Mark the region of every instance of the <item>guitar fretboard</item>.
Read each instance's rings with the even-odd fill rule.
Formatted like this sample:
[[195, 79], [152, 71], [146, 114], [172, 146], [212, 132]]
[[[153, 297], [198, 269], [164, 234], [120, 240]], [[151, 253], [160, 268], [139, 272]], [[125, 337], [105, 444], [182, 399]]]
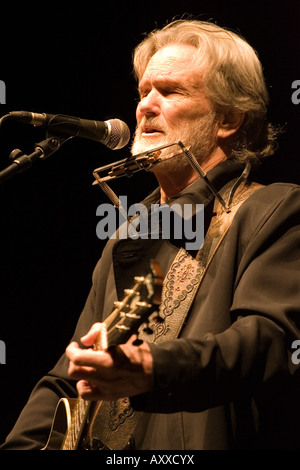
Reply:
[[[124, 289], [125, 296], [123, 300], [114, 302], [115, 308], [108, 318], [102, 323], [100, 323], [100, 330], [93, 349], [97, 351], [103, 350], [107, 350], [109, 345], [119, 344], [126, 341], [133, 333], [137, 331], [142, 322], [148, 318], [148, 314], [151, 310], [153, 304], [148, 301], [154, 297], [154, 291], [152, 283], [152, 276], [145, 276], [135, 277], [135, 284], [132, 289]], [[89, 425], [89, 421], [92, 420], [91, 411], [90, 407], [96, 403], [84, 399], [78, 396], [71, 414], [71, 419], [62, 445], [61, 450], [75, 450], [86, 446], [86, 429]], [[138, 289], [143, 286], [146, 288], [146, 301], [141, 301], [141, 295]]]
[[[79, 444], [88, 418], [91, 402], [83, 399], [79, 395], [72, 411], [71, 423], [67, 431], [62, 448], [62, 450], [73, 450], [78, 449]], [[101, 323], [98, 337], [94, 347], [95, 350], [103, 350], [107, 348], [107, 331], [105, 323]]]

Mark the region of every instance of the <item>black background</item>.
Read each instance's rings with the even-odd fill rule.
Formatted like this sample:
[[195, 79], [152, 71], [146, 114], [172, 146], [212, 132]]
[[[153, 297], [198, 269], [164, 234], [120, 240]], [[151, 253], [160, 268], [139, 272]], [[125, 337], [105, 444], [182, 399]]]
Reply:
[[[132, 71], [131, 56], [133, 48], [143, 39], [144, 34], [184, 14], [196, 15], [199, 19], [215, 21], [242, 34], [257, 51], [263, 64], [270, 95], [269, 121], [286, 127], [286, 133], [280, 138], [278, 153], [264, 164], [257, 177], [260, 182], [284, 181], [300, 184], [299, 125], [300, 106], [292, 103], [292, 81], [300, 79], [299, 60], [299, 26], [300, 14], [299, 1], [276, 2], [199, 0], [180, 2], [78, 2], [68, 7], [53, 3], [41, 3], [36, 8], [14, 4], [5, 6], [1, 19], [0, 79], [6, 83], [6, 103], [0, 106], [0, 117], [15, 110], [65, 114], [99, 120], [119, 118], [125, 121], [133, 133], [135, 125], [136, 86]], [[94, 168], [130, 155], [128, 148], [113, 152], [99, 143], [77, 138], [69, 141], [45, 161], [36, 162], [30, 169], [1, 184], [0, 189], [0, 338], [6, 345], [6, 364], [0, 365], [0, 442], [4, 439], [15, 421], [36, 381], [52, 367], [67, 345], [90, 288], [92, 271], [103, 249], [103, 242], [96, 238], [96, 209], [99, 204], [109, 201], [99, 188], [92, 186]], [[6, 120], [0, 129], [0, 171], [8, 166], [10, 152], [17, 148], [28, 154], [33, 152], [34, 144], [45, 138], [44, 130]], [[111, 185], [118, 195], [127, 195], [131, 204], [139, 200], [155, 187], [155, 180], [147, 173], [139, 173], [132, 178], [115, 182]]]

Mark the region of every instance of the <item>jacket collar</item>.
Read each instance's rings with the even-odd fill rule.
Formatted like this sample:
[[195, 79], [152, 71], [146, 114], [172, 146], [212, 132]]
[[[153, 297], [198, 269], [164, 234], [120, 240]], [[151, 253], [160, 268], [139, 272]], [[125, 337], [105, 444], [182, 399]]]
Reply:
[[[168, 201], [168, 206], [178, 202], [180, 205], [187, 204], [203, 204], [206, 208], [214, 198], [214, 196], [204, 179], [199, 176], [193, 183], [181, 191]], [[210, 170], [207, 174], [209, 180], [218, 191], [230, 181], [241, 175], [241, 174], [244, 169], [244, 165], [232, 159], [220, 163]], [[159, 203], [160, 197], [160, 189], [158, 186], [150, 195], [145, 198], [142, 202], [146, 207], [150, 207], [153, 203]]]

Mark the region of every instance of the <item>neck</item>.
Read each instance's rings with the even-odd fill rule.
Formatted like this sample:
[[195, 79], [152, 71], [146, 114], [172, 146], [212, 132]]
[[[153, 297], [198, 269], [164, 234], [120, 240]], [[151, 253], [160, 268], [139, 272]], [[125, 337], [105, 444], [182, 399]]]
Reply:
[[[191, 166], [180, 169], [181, 168], [171, 169], [171, 168], [166, 171], [166, 167], [160, 170], [159, 165], [158, 165], [154, 172], [160, 186], [161, 199], [160, 200], [161, 203], [165, 203], [181, 191], [187, 187], [195, 181], [200, 175], [194, 171]], [[221, 153], [217, 153], [206, 160], [200, 163], [202, 170], [206, 173], [217, 165], [221, 162], [227, 159], [225, 154]]]

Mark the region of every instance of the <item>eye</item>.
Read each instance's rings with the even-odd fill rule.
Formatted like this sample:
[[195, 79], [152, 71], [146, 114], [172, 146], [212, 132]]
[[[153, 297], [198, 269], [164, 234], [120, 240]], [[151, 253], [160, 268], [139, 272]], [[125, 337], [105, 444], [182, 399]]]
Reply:
[[169, 84], [165, 83], [160, 86], [157, 87], [158, 90], [160, 94], [164, 97], [170, 97], [173, 95], [177, 95], [182, 93], [183, 91], [180, 87], [172, 84]]
[[164, 96], [168, 96], [176, 93], [176, 90], [171, 88], [164, 88], [160, 90], [160, 93]]
[[139, 92], [139, 99], [141, 100], [146, 97], [147, 97], [147, 96], [150, 92], [150, 90], [148, 89], [140, 89]]

